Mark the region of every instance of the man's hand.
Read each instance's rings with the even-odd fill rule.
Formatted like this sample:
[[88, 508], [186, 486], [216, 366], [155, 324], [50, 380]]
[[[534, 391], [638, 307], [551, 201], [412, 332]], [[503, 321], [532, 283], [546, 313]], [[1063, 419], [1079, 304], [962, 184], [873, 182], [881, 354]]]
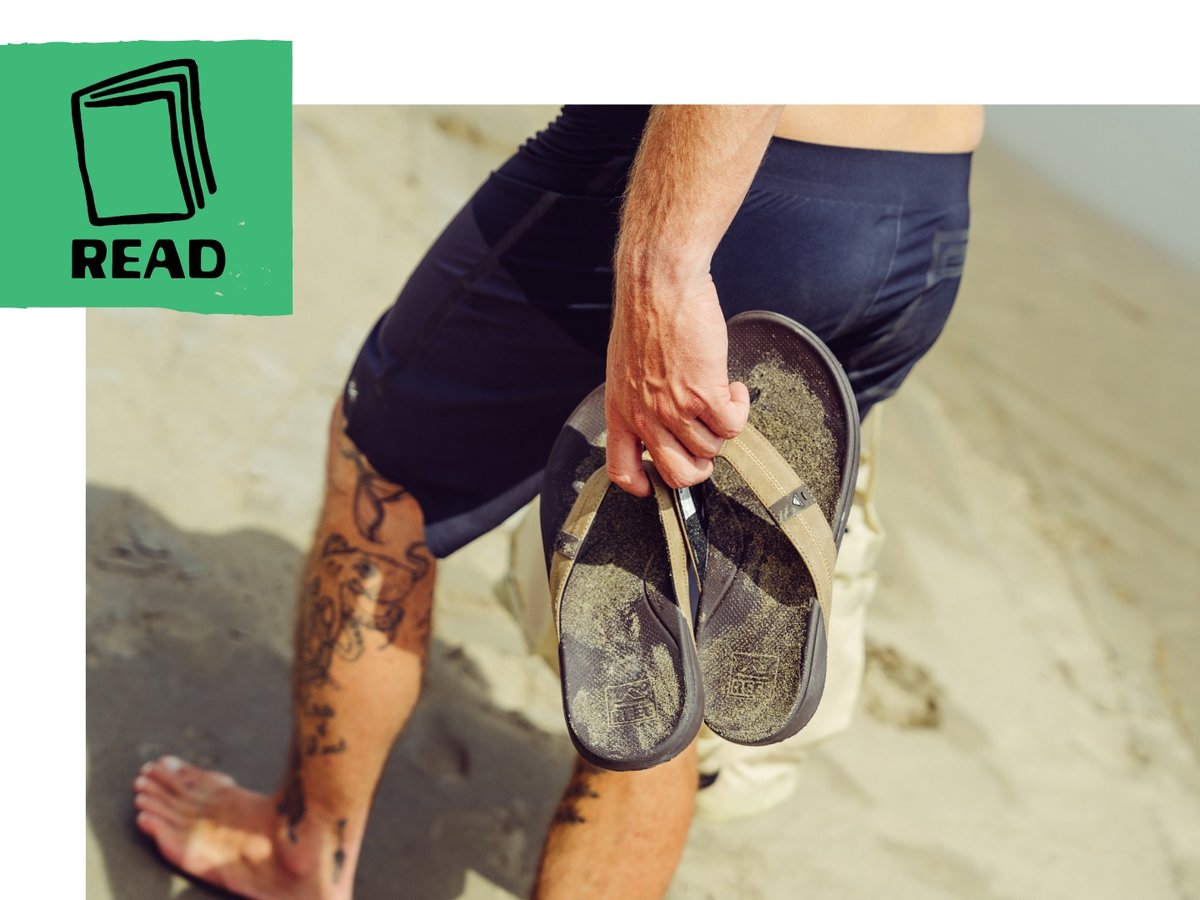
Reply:
[[651, 491], [641, 460], [644, 445], [665, 482], [672, 487], [692, 486], [708, 478], [722, 443], [744, 429], [750, 405], [745, 385], [728, 383], [728, 340], [724, 318], [709, 271], [713, 253], [745, 197], [783, 107], [661, 106], [652, 109], [631, 173], [614, 261], [615, 285], [613, 325], [608, 349], [606, 398], [608, 474], [612, 481], [629, 492], [645, 497]]
[[691, 283], [657, 289], [655, 297], [636, 297], [636, 290], [621, 285], [608, 349], [606, 404], [608, 425], [607, 464], [610, 479], [625, 490], [644, 497], [652, 490], [642, 466], [642, 448], [644, 444], [665, 482], [672, 487], [692, 486], [712, 476], [712, 462], [724, 440], [734, 437], [744, 428], [750, 405], [745, 385], [728, 382], [726, 325], [711, 278], [706, 273]]

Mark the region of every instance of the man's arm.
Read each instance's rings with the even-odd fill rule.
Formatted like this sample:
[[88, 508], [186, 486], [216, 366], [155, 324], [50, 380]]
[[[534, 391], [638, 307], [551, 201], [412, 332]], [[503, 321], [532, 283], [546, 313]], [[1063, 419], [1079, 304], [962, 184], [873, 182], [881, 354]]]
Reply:
[[615, 258], [615, 303], [607, 365], [608, 473], [615, 484], [642, 497], [651, 491], [640, 461], [644, 444], [667, 484], [676, 488], [698, 483], [711, 476], [713, 459], [724, 439], [736, 436], [744, 427], [750, 406], [745, 385], [728, 382], [728, 347], [725, 323], [709, 270], [713, 253], [745, 196], [782, 111], [782, 106], [683, 106], [652, 109], [633, 168], [625, 200]]

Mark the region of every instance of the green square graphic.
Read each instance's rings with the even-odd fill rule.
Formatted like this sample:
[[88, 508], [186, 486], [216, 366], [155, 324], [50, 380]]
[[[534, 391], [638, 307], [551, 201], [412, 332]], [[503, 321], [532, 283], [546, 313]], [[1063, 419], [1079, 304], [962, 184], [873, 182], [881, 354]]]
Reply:
[[192, 312], [285, 316], [292, 311], [291, 43], [286, 41], [136, 42], [0, 45], [0, 296], [0, 307], [159, 307]]

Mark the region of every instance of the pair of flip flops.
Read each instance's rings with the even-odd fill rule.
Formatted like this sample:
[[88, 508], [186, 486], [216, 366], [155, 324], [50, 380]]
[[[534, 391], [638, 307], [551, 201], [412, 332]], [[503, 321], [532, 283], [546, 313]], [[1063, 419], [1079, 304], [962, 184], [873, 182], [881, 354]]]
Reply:
[[547, 463], [542, 496], [542, 528], [559, 638], [560, 675], [568, 730], [579, 753], [595, 765], [620, 770], [647, 768], [672, 758], [690, 744], [703, 722], [725, 739], [748, 745], [770, 744], [795, 734], [812, 718], [823, 691], [833, 567], [852, 499], [858, 463], [859, 421], [853, 393], [839, 363], [815, 335], [785, 316], [753, 311], [728, 321], [730, 378], [747, 384], [751, 400], [748, 425], [738, 437], [725, 443], [708, 482], [672, 492], [647, 460], [651, 497], [634, 497], [609, 482], [606, 473], [603, 385], [587, 397], [567, 421]]

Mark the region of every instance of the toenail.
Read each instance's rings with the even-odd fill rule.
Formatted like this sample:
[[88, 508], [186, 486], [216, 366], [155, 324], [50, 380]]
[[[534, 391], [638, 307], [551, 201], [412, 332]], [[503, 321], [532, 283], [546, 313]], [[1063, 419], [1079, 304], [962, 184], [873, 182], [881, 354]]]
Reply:
[[140, 790], [144, 790], [148, 785], [148, 781], [144, 777], [140, 776], [135, 779], [134, 785], [136, 789]]
[[147, 773], [153, 768], [153, 763], [147, 762], [141, 766], [139, 771], [143, 774]]
[[167, 772], [173, 774], [179, 770], [183, 765], [182, 760], [173, 756], [168, 756], [163, 758], [162, 765]]

